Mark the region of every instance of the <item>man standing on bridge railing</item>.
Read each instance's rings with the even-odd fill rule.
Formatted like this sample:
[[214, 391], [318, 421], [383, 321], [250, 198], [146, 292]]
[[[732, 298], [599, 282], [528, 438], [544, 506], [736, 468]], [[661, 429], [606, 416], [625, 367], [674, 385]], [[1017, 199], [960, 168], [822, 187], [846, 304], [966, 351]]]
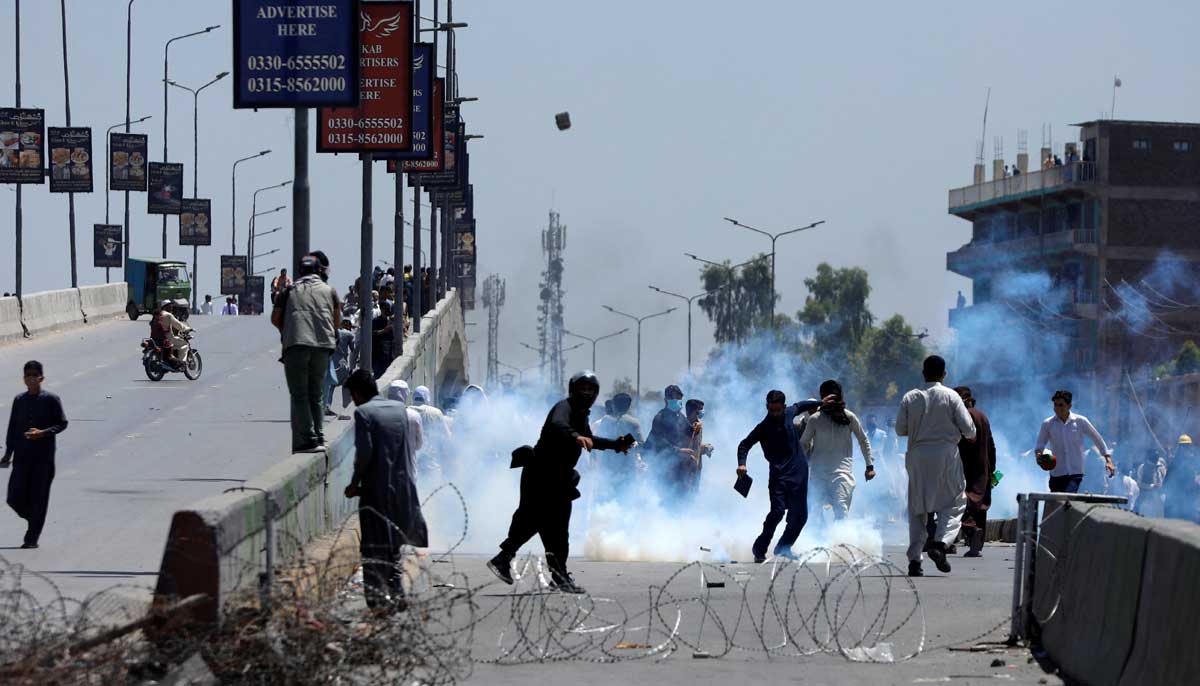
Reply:
[[14, 466], [8, 483], [7, 503], [19, 516], [28, 521], [22, 549], [38, 549], [38, 542], [46, 518], [51, 484], [55, 475], [56, 435], [67, 428], [68, 424], [58, 395], [42, 390], [43, 366], [39, 361], [29, 361], [24, 365], [23, 372], [27, 392], [18, 395], [13, 401], [1, 467]]

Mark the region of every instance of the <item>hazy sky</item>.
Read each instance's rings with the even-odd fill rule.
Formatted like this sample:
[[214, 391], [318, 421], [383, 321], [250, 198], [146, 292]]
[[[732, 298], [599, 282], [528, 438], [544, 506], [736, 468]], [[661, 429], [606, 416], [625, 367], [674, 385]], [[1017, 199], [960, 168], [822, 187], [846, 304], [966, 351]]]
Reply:
[[[696, 265], [681, 253], [740, 261], [770, 246], [765, 239], [722, 222], [723, 215], [776, 231], [825, 219], [825, 226], [779, 241], [779, 311], [793, 313], [804, 301], [803, 281], [820, 261], [869, 269], [874, 290], [870, 305], [881, 318], [899, 312], [937, 336], [946, 332], [946, 310], [967, 282], [945, 271], [945, 254], [968, 240], [969, 226], [946, 214], [947, 189], [969, 183], [986, 88], [993, 88], [986, 147], [990, 160], [993, 135], [1004, 136], [1007, 160], [1015, 161], [1017, 130], [1026, 129], [1035, 154], [1044, 124], [1052, 125], [1056, 147], [1078, 135], [1069, 125], [1108, 111], [1114, 73], [1123, 79], [1116, 106], [1118, 118], [1198, 121], [1200, 91], [1192, 44], [1200, 9], [1188, 3], [998, 3], [595, 2], [459, 0], [454, 17], [471, 25], [458, 34], [462, 94], [481, 98], [462, 107], [470, 131], [487, 135], [472, 148], [481, 277], [496, 271], [508, 280], [499, 351], [503, 362], [525, 368], [537, 359], [518, 342], [534, 342], [541, 238], [551, 205], [569, 227], [566, 256], [567, 326], [592, 336], [619, 330], [626, 321], [601, 309], [601, 303], [643, 314], [677, 304], [646, 286], [699, 293]], [[244, 240], [252, 190], [289, 179], [292, 165], [290, 111], [233, 111], [229, 78], [201, 95], [200, 196], [213, 198], [214, 247], [201, 249], [200, 293], [216, 293], [217, 257], [229, 244], [230, 163], [266, 147], [274, 154], [239, 166], [239, 244]], [[162, 152], [162, 47], [167, 38], [219, 23], [222, 29], [172, 46], [171, 78], [196, 87], [232, 65], [231, 3], [226, 0], [137, 0], [134, 6], [133, 117], [155, 116], [136, 130], [149, 133], [153, 160]], [[67, 0], [73, 124], [92, 126], [101, 147], [105, 128], [124, 119], [124, 0]], [[360, 176], [355, 158], [313, 154], [312, 243], [331, 254], [334, 279], [342, 290], [357, 272]], [[23, 4], [23, 106], [45, 107], [50, 125], [64, 124], [59, 2], [27, 0]], [[25, 291], [69, 286], [67, 199], [41, 186], [25, 190]], [[676, 379], [685, 362], [685, 315], [683, 311], [645, 324], [643, 387], [660, 387]], [[103, 271], [91, 268], [91, 225], [103, 219], [104, 195], [76, 195], [81, 284], [103, 282]], [[191, 182], [191, 95], [171, 89], [170, 148]], [[132, 194], [133, 256], [158, 255], [162, 218], [145, 214], [145, 194]], [[603, 382], [634, 374], [633, 334], [601, 343], [598, 368]], [[390, 176], [376, 173], [376, 256], [390, 260], [393, 207]], [[13, 289], [13, 192], [0, 193], [0, 290]], [[0, 104], [13, 98], [12, 0], [3, 0], [0, 13], [8, 38], [0, 52]], [[483, 378], [487, 319], [482, 310], [471, 315], [472, 375]], [[257, 266], [285, 266], [291, 238], [285, 230], [260, 240], [259, 251], [282, 248]], [[701, 359], [711, 344], [710, 327], [696, 310], [695, 357]], [[177, 246], [177, 219], [168, 219], [170, 256], [190, 258], [191, 250]], [[554, 129], [553, 114], [569, 110], [574, 126], [565, 133]], [[290, 190], [260, 195], [269, 206], [291, 203]], [[572, 370], [590, 364], [589, 345], [569, 357]], [[290, 213], [260, 219], [260, 230], [290, 223]], [[123, 196], [113, 193], [113, 221], [120, 222]]]

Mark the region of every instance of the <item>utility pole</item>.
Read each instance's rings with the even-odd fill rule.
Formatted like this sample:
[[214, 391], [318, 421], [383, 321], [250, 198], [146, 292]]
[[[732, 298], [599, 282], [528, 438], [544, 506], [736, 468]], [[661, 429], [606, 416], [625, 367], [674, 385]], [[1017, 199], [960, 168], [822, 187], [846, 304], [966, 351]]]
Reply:
[[543, 379], [553, 388], [561, 389], [565, 375], [565, 361], [563, 355], [563, 299], [562, 278], [564, 269], [563, 256], [565, 241], [566, 227], [561, 224], [559, 214], [551, 209], [549, 213], [549, 225], [542, 235], [542, 247], [547, 263], [540, 286], [541, 301], [538, 327], [541, 363]]
[[482, 296], [482, 303], [488, 310], [487, 384], [489, 388], [494, 388], [499, 382], [498, 336], [500, 311], [505, 302], [505, 281], [496, 274], [490, 274], [484, 282]]
[[[23, 294], [22, 285], [22, 254], [23, 250], [22, 233], [22, 184], [15, 184], [15, 293], [19, 300]], [[20, 18], [20, 0], [15, 0], [15, 97], [15, 107], [21, 108], [21, 59]]]
[[[60, 0], [62, 37], [62, 45], [66, 126], [71, 127], [70, 89], [67, 44], [67, 25], [65, 0]], [[69, 211], [69, 243], [71, 284], [72, 288], [78, 288], [76, 232], [74, 193], [69, 191], [68, 195]], [[111, 164], [107, 159], [104, 164]]]
[[723, 219], [737, 227], [744, 228], [765, 236], [771, 241], [771, 271], [770, 290], [771, 304], [769, 325], [773, 331], [776, 327], [775, 308], [777, 299], [776, 290], [776, 242], [781, 237], [816, 227], [826, 221], [821, 220], [802, 227], [796, 228], [773, 234], [758, 228], [746, 225], [734, 219], [726, 217]]

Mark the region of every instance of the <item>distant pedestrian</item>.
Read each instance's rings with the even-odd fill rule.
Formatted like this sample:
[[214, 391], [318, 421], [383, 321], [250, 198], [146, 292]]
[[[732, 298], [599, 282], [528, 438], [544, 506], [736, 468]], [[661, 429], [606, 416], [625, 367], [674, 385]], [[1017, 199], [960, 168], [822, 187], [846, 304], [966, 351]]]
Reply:
[[1073, 396], [1070, 391], [1060, 390], [1052, 395], [1054, 414], [1042, 422], [1033, 454], [1040, 457], [1048, 444], [1055, 460], [1049, 481], [1050, 492], [1078, 493], [1083, 480], [1085, 468], [1083, 441], [1085, 436], [1091, 440], [1104, 458], [1106, 470], [1110, 478], [1116, 474], [1109, 449], [1100, 434], [1086, 417], [1072, 412]]
[[7, 492], [7, 503], [19, 516], [27, 521], [27, 531], [24, 537], [23, 550], [37, 548], [47, 515], [51, 484], [55, 476], [56, 436], [67, 428], [68, 424], [59, 396], [42, 389], [44, 378], [43, 365], [37, 361], [28, 361], [23, 368], [23, 378], [27, 391], [14, 398], [7, 430], [4, 456], [0, 463], [0, 467], [12, 466]]
[[1143, 463], [1138, 466], [1135, 475], [1140, 494], [1135, 511], [1146, 517], [1160, 518], [1164, 516], [1164, 506], [1163, 485], [1167, 470], [1165, 463], [1155, 449], [1149, 449], [1146, 454]]
[[975, 426], [976, 434], [973, 440], [962, 439], [958, 446], [965, 480], [966, 510], [962, 522], [963, 536], [970, 548], [964, 557], [980, 558], [986, 537], [987, 515], [992, 497], [991, 479], [997, 463], [996, 449], [988, 417], [977, 406], [970, 387], [960, 386], [954, 389], [962, 399]]
[[236, 316], [239, 314], [236, 302], [232, 297], [226, 297], [226, 303], [223, 307], [220, 313], [223, 316]]
[[415, 479], [414, 458], [409, 444], [410, 418], [403, 403], [378, 397], [377, 384], [368, 370], [358, 369], [346, 381], [355, 405], [355, 458], [352, 478], [344, 493], [347, 498], [359, 498], [360, 548], [362, 559], [364, 590], [368, 607], [378, 610], [405, 610], [401, 552], [404, 545], [422, 548], [428, 547], [427, 526], [422, 514]]
[[292, 452], [316, 452], [324, 449], [323, 417], [326, 382], [330, 359], [337, 346], [336, 322], [340, 321], [340, 309], [334, 290], [319, 278], [320, 263], [316, 257], [308, 254], [300, 260], [298, 273], [300, 278], [276, 299], [270, 321], [282, 332], [283, 358], [288, 389], [291, 397]]
[[387, 391], [387, 398], [401, 403], [406, 406], [406, 413], [409, 420], [407, 440], [411, 457], [415, 463], [417, 453], [423, 448], [423, 429], [421, 415], [409, 406], [409, 387], [406, 381], [399, 379], [395, 379], [389, 385]]
[[[922, 372], [925, 383], [923, 387], [911, 390], [902, 398], [896, 418], [896, 434], [909, 437], [905, 459], [908, 483], [909, 546], [907, 552], [909, 576], [923, 576], [921, 564], [923, 552], [927, 550], [930, 558], [941, 572], [948, 573], [952, 570], [946, 558], [947, 547], [957, 539], [966, 505], [965, 486], [962, 461], [959, 456], [959, 445], [963, 438], [973, 440], [976, 436], [975, 425], [960, 396], [942, 384], [946, 376], [945, 359], [935, 355], [924, 359]], [[928, 535], [926, 526], [929, 514], [937, 516], [934, 539], [926, 546]]]
[[[330, 417], [339, 416], [333, 409], [333, 394], [336, 387], [343, 386], [353, 370], [357, 365], [357, 341], [352, 322], [348, 317], [342, 317], [337, 334], [337, 343], [330, 360], [329, 371], [326, 381], [325, 410], [325, 416]], [[346, 395], [348, 391], [343, 391], [343, 407], [346, 403]]]
[[210, 316], [213, 315], [213, 304], [211, 295], [206, 295], [203, 303], [201, 306], [201, 314]]
[[271, 286], [271, 302], [274, 303], [278, 295], [291, 286], [291, 280], [285, 267], [272, 281]]

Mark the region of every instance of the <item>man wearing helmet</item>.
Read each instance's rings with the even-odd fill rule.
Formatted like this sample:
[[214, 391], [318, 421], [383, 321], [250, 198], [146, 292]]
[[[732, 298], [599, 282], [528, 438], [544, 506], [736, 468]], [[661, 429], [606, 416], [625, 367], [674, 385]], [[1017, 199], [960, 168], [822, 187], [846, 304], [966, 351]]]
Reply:
[[159, 305], [158, 310], [150, 321], [151, 335], [152, 340], [162, 349], [165, 361], [169, 364], [180, 366], [187, 360], [188, 345], [187, 341], [178, 335], [192, 331], [192, 328], [183, 323], [172, 314], [170, 310], [172, 304], [170, 300], [162, 300]]
[[578, 489], [579, 475], [574, 469], [583, 450], [613, 450], [625, 454], [635, 441], [630, 435], [614, 439], [593, 436], [588, 421], [589, 411], [600, 391], [598, 379], [591, 371], [584, 371], [570, 378], [568, 397], [554, 405], [547, 416], [538, 440], [531, 453], [527, 447], [514, 452], [514, 463], [519, 455], [523, 456], [522, 470], [519, 505], [513, 516], [507, 538], [500, 545], [501, 552], [488, 562], [489, 569], [505, 583], [512, 584], [511, 564], [518, 550], [536, 534], [541, 537], [554, 587], [565, 593], [583, 593], [584, 589], [575, 583], [566, 566], [569, 550], [569, 523], [573, 500], [580, 496]]

